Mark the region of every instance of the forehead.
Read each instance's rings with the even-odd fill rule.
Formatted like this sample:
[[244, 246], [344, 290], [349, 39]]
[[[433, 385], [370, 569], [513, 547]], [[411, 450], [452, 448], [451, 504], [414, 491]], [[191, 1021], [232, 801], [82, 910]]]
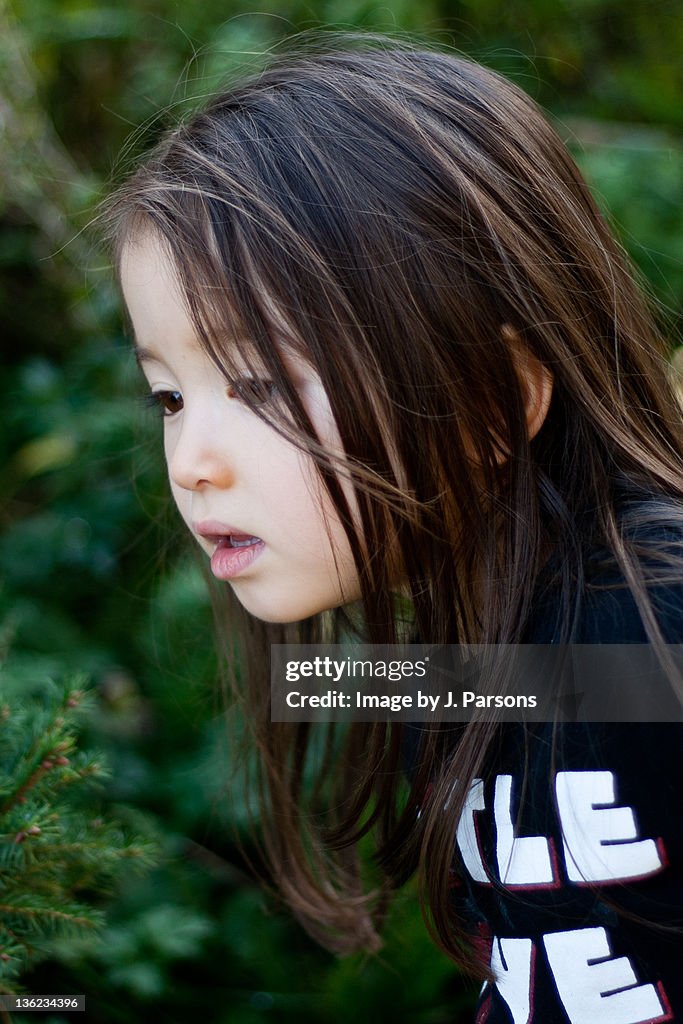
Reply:
[[180, 276], [166, 245], [153, 230], [137, 231], [127, 237], [121, 246], [118, 269], [120, 281], [126, 305], [130, 307], [131, 299], [137, 308], [148, 293], [164, 293], [168, 298], [172, 298], [174, 303], [184, 303], [184, 295]]
[[[119, 263], [119, 276], [125, 305], [131, 322], [137, 360], [141, 363], [163, 357], [166, 353], [182, 349], [185, 355], [201, 353], [203, 358], [211, 354], [211, 346], [204, 343], [207, 336], [200, 302], [195, 303], [196, 313], [192, 312], [180, 274], [167, 245], [154, 230], [147, 229], [132, 234], [122, 246]], [[221, 344], [215, 348], [229, 361], [231, 352], [235, 347], [236, 334], [230, 309], [225, 302], [226, 309], [221, 319], [221, 330], [214, 333], [220, 336]]]
[[119, 274], [124, 301], [138, 341], [144, 345], [170, 326], [184, 320], [190, 322], [177, 271], [159, 239], [150, 231], [136, 234], [126, 239], [121, 251], [119, 265]]
[[179, 272], [165, 243], [154, 230], [142, 230], [133, 234], [122, 244], [119, 263], [119, 274], [125, 305], [131, 322], [137, 359], [141, 363], [158, 357], [176, 343], [195, 350], [202, 349], [227, 371], [245, 363], [256, 364], [274, 360], [287, 366], [308, 364], [309, 360], [300, 340], [265, 288], [259, 292], [258, 300], [267, 329], [254, 336], [234, 308], [227, 294], [227, 288], [205, 287], [221, 294], [218, 309], [203, 311], [201, 302], [196, 303], [203, 323], [196, 323], [190, 310]]

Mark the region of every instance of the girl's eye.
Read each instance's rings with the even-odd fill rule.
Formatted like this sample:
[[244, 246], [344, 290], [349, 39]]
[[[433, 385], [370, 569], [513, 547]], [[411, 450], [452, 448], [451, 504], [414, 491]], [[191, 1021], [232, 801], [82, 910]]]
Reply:
[[245, 377], [231, 381], [226, 390], [228, 397], [241, 400], [250, 405], [261, 405], [273, 399], [277, 394], [277, 386], [273, 381], [266, 379]]
[[153, 392], [145, 396], [145, 404], [150, 407], [155, 408], [164, 417], [171, 416], [180, 411], [183, 407], [183, 399], [180, 391], [170, 390]]

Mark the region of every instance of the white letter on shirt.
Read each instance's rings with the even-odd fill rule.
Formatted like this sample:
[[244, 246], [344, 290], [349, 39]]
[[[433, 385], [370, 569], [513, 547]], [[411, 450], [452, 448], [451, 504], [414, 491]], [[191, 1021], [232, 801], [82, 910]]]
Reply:
[[499, 939], [494, 936], [491, 953], [491, 967], [499, 993], [509, 1007], [514, 1024], [527, 1024], [531, 1018], [531, 984], [533, 968], [534, 950], [531, 939], [523, 938], [511, 938]]
[[546, 934], [543, 939], [549, 963], [559, 995], [571, 1024], [638, 1024], [666, 1019], [666, 1013], [654, 984], [640, 984], [627, 957], [612, 957], [605, 928], [597, 927]]
[[475, 881], [491, 884], [481, 857], [474, 819], [474, 812], [485, 810], [484, 785], [482, 779], [474, 779], [471, 784], [463, 810], [458, 825], [456, 835], [458, 845], [466, 868]]
[[549, 851], [548, 840], [542, 836], [516, 837], [511, 812], [512, 790], [512, 775], [499, 775], [496, 780], [494, 804], [494, 815], [496, 827], [496, 851], [500, 881], [507, 885], [535, 885], [551, 884], [554, 880], [553, 868]]
[[632, 808], [625, 806], [616, 806], [614, 774], [609, 771], [566, 771], [557, 773], [556, 780], [557, 805], [561, 821], [567, 874], [571, 882], [602, 882], [640, 877], [654, 873], [663, 867], [656, 843], [651, 839], [638, 840], [638, 833]]

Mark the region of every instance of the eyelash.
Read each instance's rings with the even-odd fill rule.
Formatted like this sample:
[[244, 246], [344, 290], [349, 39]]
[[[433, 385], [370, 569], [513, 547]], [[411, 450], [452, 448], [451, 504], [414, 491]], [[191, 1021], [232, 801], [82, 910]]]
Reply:
[[154, 409], [157, 413], [163, 417], [171, 416], [180, 409], [170, 410], [166, 403], [172, 400], [173, 396], [178, 396], [177, 400], [181, 403], [179, 408], [182, 408], [182, 397], [178, 391], [172, 390], [165, 390], [146, 394], [141, 398], [145, 407]]
[[[277, 386], [273, 381], [266, 379], [245, 377], [234, 380], [227, 385], [226, 392], [230, 398], [235, 398], [242, 401], [251, 406], [257, 406], [262, 405], [276, 397], [278, 392]], [[172, 416], [183, 408], [183, 401], [181, 393], [176, 390], [162, 390], [145, 394], [142, 399], [145, 407], [155, 409], [163, 418]], [[170, 409], [168, 403], [173, 401], [180, 403], [179, 408]]]

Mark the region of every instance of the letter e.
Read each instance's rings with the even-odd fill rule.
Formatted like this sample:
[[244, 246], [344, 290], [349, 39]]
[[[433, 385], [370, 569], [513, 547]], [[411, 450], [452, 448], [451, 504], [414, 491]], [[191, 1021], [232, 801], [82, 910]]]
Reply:
[[639, 840], [633, 810], [627, 806], [616, 806], [614, 774], [609, 771], [568, 771], [556, 773], [556, 799], [561, 822], [567, 874], [571, 882], [605, 882], [646, 876], [657, 872], [663, 865], [654, 839]]
[[546, 934], [543, 938], [548, 960], [559, 995], [571, 1024], [641, 1024], [669, 1019], [654, 984], [639, 984], [629, 959], [625, 957], [612, 957], [605, 928], [596, 927]]

